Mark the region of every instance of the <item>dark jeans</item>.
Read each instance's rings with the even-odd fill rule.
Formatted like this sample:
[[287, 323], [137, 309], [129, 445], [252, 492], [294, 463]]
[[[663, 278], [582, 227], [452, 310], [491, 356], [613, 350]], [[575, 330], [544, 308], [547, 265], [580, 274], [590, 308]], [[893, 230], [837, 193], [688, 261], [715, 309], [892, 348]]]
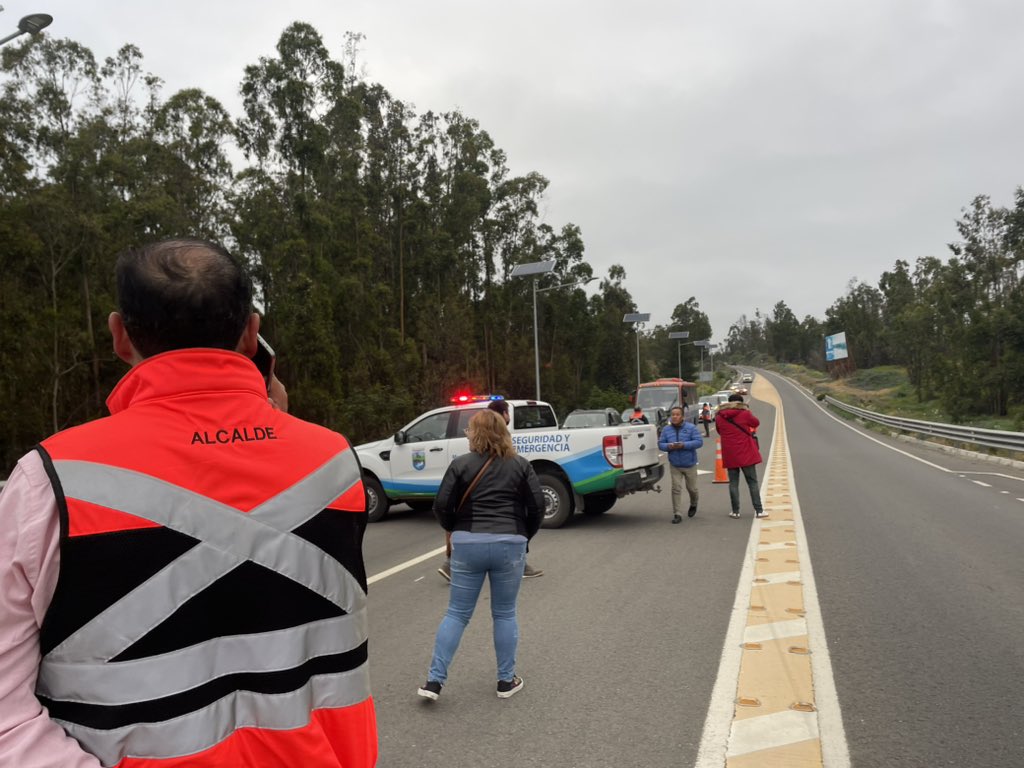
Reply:
[[747, 482], [754, 510], [759, 513], [763, 510], [759, 494], [756, 469], [756, 465], [750, 465], [740, 468], [728, 468], [729, 490], [732, 511], [738, 513], [740, 509], [739, 477], [741, 470]]

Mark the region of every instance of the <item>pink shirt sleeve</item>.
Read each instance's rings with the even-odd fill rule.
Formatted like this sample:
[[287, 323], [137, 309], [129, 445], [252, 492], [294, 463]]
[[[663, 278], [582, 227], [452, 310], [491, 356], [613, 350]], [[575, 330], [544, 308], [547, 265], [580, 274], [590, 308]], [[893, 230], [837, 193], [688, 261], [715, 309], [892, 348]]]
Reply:
[[59, 564], [59, 516], [52, 489], [39, 454], [33, 451], [21, 459], [0, 495], [0, 764], [28, 768], [99, 768], [99, 761], [82, 750], [78, 743], [50, 718], [34, 693], [40, 660], [39, 631], [56, 586]]

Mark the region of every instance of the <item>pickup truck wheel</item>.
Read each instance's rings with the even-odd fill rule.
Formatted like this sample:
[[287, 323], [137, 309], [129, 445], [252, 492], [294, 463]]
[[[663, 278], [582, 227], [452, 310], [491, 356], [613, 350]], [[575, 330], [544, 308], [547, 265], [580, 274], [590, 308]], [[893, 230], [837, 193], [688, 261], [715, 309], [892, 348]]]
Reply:
[[563, 481], [555, 475], [540, 472], [538, 479], [545, 502], [544, 516], [542, 522], [542, 528], [558, 528], [564, 525], [572, 513], [571, 503], [568, 491]]
[[595, 494], [584, 497], [583, 515], [594, 516], [600, 515], [611, 509], [617, 501], [617, 497], [613, 494]]
[[374, 523], [383, 520], [387, 515], [390, 504], [390, 502], [381, 485], [376, 479], [367, 475], [363, 475], [363, 482], [366, 499], [366, 506], [368, 517], [368, 522]]

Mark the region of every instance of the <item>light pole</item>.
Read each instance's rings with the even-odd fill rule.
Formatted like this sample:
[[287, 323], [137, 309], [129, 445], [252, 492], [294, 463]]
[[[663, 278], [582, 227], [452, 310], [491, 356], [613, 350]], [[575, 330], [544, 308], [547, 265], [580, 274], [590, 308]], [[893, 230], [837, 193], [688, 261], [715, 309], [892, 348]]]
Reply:
[[693, 341], [693, 345], [700, 348], [700, 367], [699, 380], [703, 380], [704, 373], [703, 364], [704, 349], [710, 347], [711, 344], [709, 339], [702, 340]]
[[[585, 279], [542, 288], [536, 288], [536, 277], [534, 280], [534, 312], [535, 334], [535, 351], [537, 342], [537, 327], [536, 294], [542, 293], [558, 289], [583, 285], [598, 279], [595, 277]], [[539, 353], [536, 353], [537, 361], [537, 390], [536, 399], [540, 401], [539, 368]]]
[[639, 337], [643, 324], [650, 321], [650, 313], [629, 313], [624, 315], [623, 322], [635, 324], [636, 338], [637, 376], [637, 391], [638, 395], [641, 381], [640, 364], [640, 352]]
[[[689, 331], [680, 331], [678, 332], [670, 332], [668, 336], [669, 339], [673, 339], [680, 340], [688, 338], [689, 335]], [[681, 350], [682, 342], [680, 341], [677, 345], [677, 355], [678, 377], [682, 380], [681, 369]]]
[[537, 314], [537, 276], [551, 272], [555, 266], [555, 260], [546, 260], [548, 261], [535, 262], [517, 265], [510, 274], [511, 277], [528, 276], [533, 276], [532, 284], [533, 304], [533, 323], [535, 358], [535, 386], [536, 398], [539, 402], [541, 397], [540, 384], [539, 345]]
[[52, 16], [45, 14], [31, 14], [21, 18], [18, 24], [18, 31], [8, 35], [0, 39], [0, 46], [26, 33], [36, 34], [53, 22]]

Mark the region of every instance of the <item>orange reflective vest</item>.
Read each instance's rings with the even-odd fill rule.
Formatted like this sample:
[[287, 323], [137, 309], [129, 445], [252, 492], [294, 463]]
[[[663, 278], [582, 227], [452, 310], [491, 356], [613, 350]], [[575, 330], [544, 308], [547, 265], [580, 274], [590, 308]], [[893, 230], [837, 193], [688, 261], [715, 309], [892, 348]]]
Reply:
[[61, 529], [59, 581], [39, 635], [42, 655], [36, 694], [54, 719], [105, 766], [366, 768], [377, 761], [377, 733], [367, 665], [366, 579], [361, 546], [366, 520], [361, 471], [354, 453], [343, 436], [275, 410], [267, 401], [263, 379], [251, 361], [231, 351], [183, 350], [154, 356], [131, 369], [107, 399], [112, 416], [54, 435], [39, 447], [59, 504]]

